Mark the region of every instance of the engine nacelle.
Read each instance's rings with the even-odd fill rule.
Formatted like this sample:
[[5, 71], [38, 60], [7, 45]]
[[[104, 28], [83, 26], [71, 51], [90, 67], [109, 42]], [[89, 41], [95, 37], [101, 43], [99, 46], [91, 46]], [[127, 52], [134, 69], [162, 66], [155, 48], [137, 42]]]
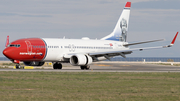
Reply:
[[91, 57], [88, 55], [81, 54], [78, 54], [71, 56], [70, 61], [71, 64], [75, 66], [83, 66], [91, 64], [93, 62], [92, 57]]
[[35, 61], [31, 61], [29, 62], [23, 62], [25, 65], [30, 66], [40, 66], [44, 65], [45, 62], [39, 62]]

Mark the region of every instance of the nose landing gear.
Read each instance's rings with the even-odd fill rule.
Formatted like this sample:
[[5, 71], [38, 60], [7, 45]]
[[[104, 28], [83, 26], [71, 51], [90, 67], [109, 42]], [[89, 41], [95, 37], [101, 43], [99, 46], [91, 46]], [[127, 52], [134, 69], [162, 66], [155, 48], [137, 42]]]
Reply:
[[20, 69], [21, 67], [21, 65], [20, 64], [16, 64], [15, 68], [16, 66], [16, 69]]
[[14, 61], [12, 62], [16, 64], [15, 68], [17, 69], [21, 69], [22, 65], [21, 67], [20, 62], [19, 60], [12, 60]]

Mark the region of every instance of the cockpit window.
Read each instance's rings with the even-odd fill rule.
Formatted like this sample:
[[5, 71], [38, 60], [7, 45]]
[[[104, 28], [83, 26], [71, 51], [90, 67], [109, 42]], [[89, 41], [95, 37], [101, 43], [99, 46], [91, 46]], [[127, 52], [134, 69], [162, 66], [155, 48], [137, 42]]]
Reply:
[[17, 48], [21, 46], [18, 44], [10, 44], [9, 47], [17, 47]]

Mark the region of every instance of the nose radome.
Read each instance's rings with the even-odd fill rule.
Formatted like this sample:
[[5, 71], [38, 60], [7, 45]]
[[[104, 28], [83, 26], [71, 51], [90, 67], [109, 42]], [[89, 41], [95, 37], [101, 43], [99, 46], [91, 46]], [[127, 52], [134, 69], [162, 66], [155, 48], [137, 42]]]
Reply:
[[7, 52], [6, 48], [5, 50], [4, 48], [3, 53], [6, 57]]
[[8, 58], [12, 57], [11, 56], [12, 50], [11, 49], [7, 49], [7, 48], [3, 50], [3, 54]]

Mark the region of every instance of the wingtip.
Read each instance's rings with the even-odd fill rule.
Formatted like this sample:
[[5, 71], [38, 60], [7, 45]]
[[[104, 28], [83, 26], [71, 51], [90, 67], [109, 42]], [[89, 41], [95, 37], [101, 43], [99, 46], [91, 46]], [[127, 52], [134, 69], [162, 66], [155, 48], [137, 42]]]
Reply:
[[131, 2], [127, 2], [125, 6], [125, 8], [130, 8], [131, 6]]

